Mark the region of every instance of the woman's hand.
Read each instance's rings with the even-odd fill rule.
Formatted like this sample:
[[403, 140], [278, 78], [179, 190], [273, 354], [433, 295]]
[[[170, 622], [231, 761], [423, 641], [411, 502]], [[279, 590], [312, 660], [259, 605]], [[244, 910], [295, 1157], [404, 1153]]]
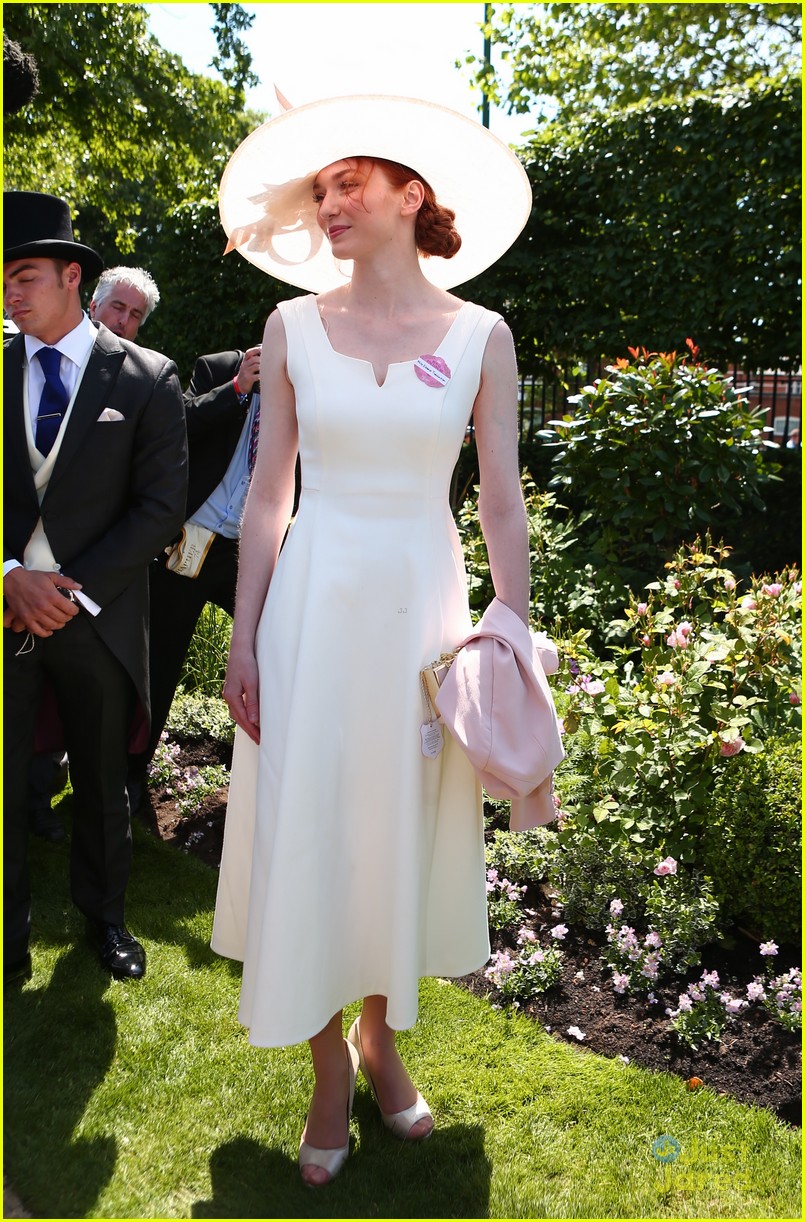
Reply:
[[257, 745], [260, 741], [259, 706], [259, 677], [257, 664], [253, 649], [245, 649], [233, 647], [230, 651], [226, 678], [222, 693], [234, 721]]

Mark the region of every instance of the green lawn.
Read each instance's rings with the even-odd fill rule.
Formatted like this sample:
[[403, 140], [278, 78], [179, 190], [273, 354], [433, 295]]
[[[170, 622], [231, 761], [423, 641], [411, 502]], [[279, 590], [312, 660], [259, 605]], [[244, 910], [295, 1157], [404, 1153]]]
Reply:
[[[438, 1129], [430, 1142], [405, 1148], [384, 1130], [362, 1078], [353, 1114], [353, 1153], [337, 1181], [322, 1192], [303, 1188], [295, 1157], [313, 1080], [306, 1048], [253, 1050], [236, 1018], [240, 968], [209, 951], [216, 872], [135, 830], [135, 869], [129, 893], [129, 924], [149, 950], [148, 974], [141, 983], [110, 982], [82, 941], [82, 921], [69, 902], [66, 848], [34, 843], [34, 980], [5, 996], [5, 1167], [8, 1180], [34, 1216], [128, 1218], [417, 1218], [800, 1217], [800, 1136], [765, 1112], [701, 1090], [691, 1093], [672, 1075], [652, 1074], [557, 1042], [525, 1018], [509, 1015], [441, 980], [422, 981], [419, 1024], [399, 1039], [406, 1061], [435, 1115]], [[652, 1155], [652, 1143], [663, 1134], [677, 1139], [682, 1149], [674, 1163], [662, 1164]]]

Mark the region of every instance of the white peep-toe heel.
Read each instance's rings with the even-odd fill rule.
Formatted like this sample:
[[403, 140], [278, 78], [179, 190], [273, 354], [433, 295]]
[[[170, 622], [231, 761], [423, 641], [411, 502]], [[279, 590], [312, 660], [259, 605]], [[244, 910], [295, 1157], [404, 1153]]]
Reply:
[[[349, 1154], [349, 1131], [345, 1146], [328, 1149], [319, 1149], [302, 1140], [300, 1144], [298, 1161], [300, 1170], [306, 1166], [317, 1166], [328, 1173], [328, 1179], [317, 1184], [303, 1178], [303, 1182], [309, 1187], [323, 1187], [334, 1179], [344, 1164]], [[359, 1056], [357, 1050], [350, 1044], [344, 1041], [348, 1061], [349, 1087], [347, 1110], [347, 1125], [349, 1126], [359, 1065]]]
[[[357, 1018], [348, 1032], [347, 1041], [357, 1054], [360, 1067], [379, 1109], [383, 1123], [395, 1136], [402, 1140], [408, 1139], [412, 1128], [420, 1121], [428, 1118], [432, 1119], [432, 1114], [425, 1100], [418, 1091], [416, 1101], [408, 1108], [395, 1113], [385, 1113], [380, 1106], [376, 1090], [367, 1068], [360, 1039], [359, 1022]], [[410, 1140], [426, 1140], [434, 1130], [432, 1126], [428, 1131]]]

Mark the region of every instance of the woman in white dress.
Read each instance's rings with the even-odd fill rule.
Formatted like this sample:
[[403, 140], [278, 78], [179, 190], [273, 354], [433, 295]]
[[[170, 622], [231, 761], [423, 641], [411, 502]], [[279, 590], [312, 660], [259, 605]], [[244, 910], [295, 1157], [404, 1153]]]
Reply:
[[[238, 727], [212, 945], [219, 953], [244, 960], [240, 1015], [255, 1045], [276, 1046], [309, 1040], [316, 1081], [298, 1155], [304, 1183], [322, 1186], [336, 1175], [348, 1153], [350, 1112], [358, 1067], [362, 1069], [387, 1127], [402, 1140], [429, 1137], [434, 1119], [396, 1052], [395, 1032], [416, 1022], [418, 977], [464, 975], [488, 959], [481, 791], [467, 758], [440, 731], [423, 699], [419, 670], [461, 640], [471, 628], [463, 563], [448, 500], [451, 474], [472, 413], [478, 450], [481, 518], [496, 595], [528, 623], [528, 544], [517, 457], [517, 375], [511, 334], [501, 318], [446, 291], [482, 271], [511, 244], [529, 216], [529, 180], [511, 151], [471, 120], [415, 99], [351, 97], [295, 108], [254, 132], [234, 154], [221, 185], [221, 216], [233, 247], [270, 274], [318, 294], [285, 301], [267, 319], [262, 348], [260, 449], [243, 519], [236, 609], [224, 695]], [[283, 546], [292, 510], [296, 454], [301, 455], [302, 489], [299, 508]], [[362, 998], [361, 1014], [343, 1040], [342, 1007]]]

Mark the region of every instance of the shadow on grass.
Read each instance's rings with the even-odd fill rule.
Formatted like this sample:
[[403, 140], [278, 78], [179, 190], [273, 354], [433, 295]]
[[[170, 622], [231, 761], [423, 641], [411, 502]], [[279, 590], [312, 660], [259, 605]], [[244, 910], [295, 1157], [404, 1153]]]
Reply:
[[[43, 956], [59, 951], [52, 970], [41, 987], [8, 986], [4, 991], [4, 1162], [11, 1186], [35, 1217], [88, 1217], [116, 1172], [119, 1149], [114, 1134], [80, 1135], [80, 1127], [96, 1091], [103, 1086], [116, 1060], [119, 1033], [109, 989], [138, 991], [140, 982], [113, 982], [87, 942], [84, 919], [70, 900], [69, 863], [72, 799], [68, 793], [58, 804], [69, 835], [58, 846], [30, 837], [30, 864], [33, 896], [32, 949], [36, 981]], [[200, 862], [183, 862], [183, 887], [165, 887], [165, 865], [176, 851], [154, 842], [141, 828], [134, 826], [135, 856], [127, 915], [132, 930], [146, 945], [148, 956], [147, 981], [157, 980], [160, 943], [181, 945], [191, 969], [222, 964], [209, 947], [205, 916], [211, 921], [216, 875]], [[233, 977], [240, 972], [240, 964], [231, 964]]]
[[[399, 1218], [486, 1217], [489, 1211], [491, 1164], [484, 1150], [484, 1135], [481, 1127], [457, 1126], [437, 1130], [428, 1142], [405, 1145], [386, 1132], [375, 1115], [362, 1116], [358, 1108], [359, 1142], [352, 1135], [350, 1156], [336, 1180], [322, 1189], [309, 1189], [302, 1184], [296, 1160], [242, 1136], [214, 1150], [210, 1162], [213, 1197], [192, 1205], [192, 1218], [321, 1218], [366, 1217]], [[366, 1111], [374, 1107], [366, 1101]]]
[[[103, 1082], [114, 1057], [117, 1034], [113, 1008], [103, 997], [109, 982], [100, 972], [89, 975], [79, 969], [87, 951], [76, 946], [60, 958], [47, 985], [43, 989], [7, 990], [4, 1011], [4, 1084], [5, 1106], [4, 1142], [6, 1163], [12, 1167], [31, 1165], [24, 1151], [35, 1151], [48, 1174], [37, 1176], [35, 1184], [15, 1171], [14, 1188], [26, 1202], [35, 1199], [38, 1217], [86, 1217], [115, 1172], [118, 1145], [112, 1135], [85, 1138], [74, 1133], [96, 1088]], [[62, 1023], [69, 1013], [71, 1031], [63, 1032]]]

